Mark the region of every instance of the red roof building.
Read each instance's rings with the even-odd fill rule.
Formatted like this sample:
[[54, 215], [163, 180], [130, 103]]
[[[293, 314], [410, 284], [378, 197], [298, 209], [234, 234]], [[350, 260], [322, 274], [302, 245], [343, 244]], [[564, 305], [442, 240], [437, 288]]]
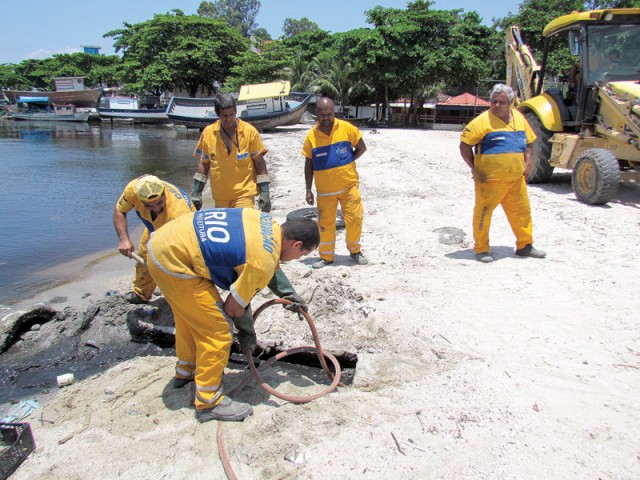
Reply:
[[436, 103], [436, 122], [440, 123], [465, 124], [469, 122], [479, 114], [491, 107], [489, 102], [470, 93], [464, 93], [454, 97], [449, 97], [446, 101]]
[[450, 97], [445, 101], [439, 104], [451, 105], [464, 106], [489, 107], [490, 103], [487, 101], [470, 93], [464, 93], [454, 97]]

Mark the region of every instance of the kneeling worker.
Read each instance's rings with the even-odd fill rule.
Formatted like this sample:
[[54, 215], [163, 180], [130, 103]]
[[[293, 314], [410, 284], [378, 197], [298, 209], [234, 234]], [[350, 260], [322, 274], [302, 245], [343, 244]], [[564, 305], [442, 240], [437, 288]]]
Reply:
[[[179, 188], [152, 175], [143, 175], [127, 184], [114, 209], [113, 216], [114, 226], [119, 238], [118, 250], [123, 256], [131, 257], [134, 251], [134, 247], [129, 236], [126, 215], [130, 210], [135, 209], [136, 213], [145, 226], [139, 245], [138, 255], [146, 260], [147, 252], [147, 243], [152, 232], [174, 219], [195, 210], [187, 194]], [[132, 290], [125, 297], [130, 303], [139, 304], [150, 300], [156, 286], [145, 265], [136, 264], [135, 274]]]
[[[195, 400], [196, 418], [201, 422], [212, 420], [242, 420], [254, 412], [249, 404], [234, 401], [224, 395], [222, 381], [223, 371], [228, 362], [232, 341], [232, 325], [238, 329], [238, 339], [243, 352], [254, 349], [257, 342], [250, 305], [251, 299], [266, 285], [277, 295], [295, 302], [294, 307], [307, 309], [280, 268], [278, 263], [297, 259], [317, 248], [320, 238], [317, 225], [312, 219], [296, 219], [278, 225], [269, 214], [250, 208], [203, 210], [178, 218], [153, 234], [148, 245], [148, 264], [150, 273], [173, 310], [176, 332], [176, 376], [173, 386], [181, 388], [194, 378], [196, 390]], [[230, 291], [223, 302], [217, 287]]]

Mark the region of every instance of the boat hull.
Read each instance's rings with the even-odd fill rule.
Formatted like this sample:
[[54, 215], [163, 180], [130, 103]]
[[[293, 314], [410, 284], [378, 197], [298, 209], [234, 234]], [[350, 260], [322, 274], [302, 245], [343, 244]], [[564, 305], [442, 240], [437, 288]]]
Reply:
[[91, 112], [78, 112], [73, 114], [40, 113], [12, 113], [11, 118], [15, 120], [26, 121], [56, 121], [87, 122]]
[[6, 96], [10, 103], [14, 104], [18, 102], [19, 97], [44, 98], [48, 98], [49, 104], [72, 104], [77, 107], [84, 108], [96, 107], [102, 91], [101, 89], [85, 89], [87, 90], [69, 91], [42, 91], [44, 92], [30, 91], [4, 90], [2, 91]]
[[132, 121], [136, 123], [153, 124], [167, 124], [172, 122], [167, 115], [165, 109], [117, 109], [98, 107], [97, 109], [101, 119], [124, 121]]
[[[202, 129], [218, 120], [214, 113], [213, 99], [196, 98], [190, 99], [173, 97], [167, 109], [167, 115], [174, 124], [184, 126], [188, 128], [197, 128]], [[254, 115], [248, 114], [249, 110], [243, 110], [241, 105], [238, 106], [238, 118], [252, 125], [259, 130], [268, 130], [281, 126], [294, 125], [298, 123], [305, 111], [307, 106], [311, 99], [312, 95], [310, 94], [300, 102], [294, 102], [294, 107], [285, 110], [281, 112], [276, 112], [263, 115]], [[188, 102], [193, 101], [193, 108], [189, 107]], [[189, 114], [190, 110], [197, 113]]]

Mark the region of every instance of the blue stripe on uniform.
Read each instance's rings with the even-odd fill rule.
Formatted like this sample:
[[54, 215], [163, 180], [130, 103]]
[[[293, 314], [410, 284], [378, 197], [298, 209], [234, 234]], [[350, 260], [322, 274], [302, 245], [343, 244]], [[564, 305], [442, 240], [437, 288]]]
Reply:
[[526, 133], [523, 131], [498, 131], [487, 134], [482, 140], [480, 146], [480, 153], [484, 155], [512, 153], [524, 153], [527, 144], [526, 139]]
[[343, 141], [327, 146], [314, 148], [312, 151], [312, 162], [314, 171], [326, 170], [346, 165], [354, 161], [353, 149], [349, 141]]
[[136, 213], [139, 218], [148, 230], [150, 232], [154, 232], [155, 229], [152, 223], [152, 222], [149, 221], [143, 218], [141, 214], [137, 209], [136, 212]]
[[190, 198], [186, 191], [179, 187], [176, 187], [179, 191], [183, 197], [190, 209], [192, 208], [192, 203]]
[[242, 218], [242, 209], [213, 209], [196, 212], [194, 216], [193, 223], [205, 264], [209, 270], [211, 280], [219, 287], [228, 290], [238, 277], [238, 273], [233, 268], [246, 263], [246, 250], [245, 235]]

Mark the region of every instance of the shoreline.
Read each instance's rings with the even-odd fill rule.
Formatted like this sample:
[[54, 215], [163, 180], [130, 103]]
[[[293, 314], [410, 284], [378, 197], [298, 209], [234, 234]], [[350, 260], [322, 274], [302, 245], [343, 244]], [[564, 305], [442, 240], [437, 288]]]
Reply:
[[[75, 307], [103, 297], [108, 291], [113, 290], [124, 293], [130, 290], [135, 268], [135, 260], [124, 257], [118, 251], [118, 238], [114, 229], [113, 234], [113, 247], [85, 255], [74, 260], [43, 269], [38, 271], [37, 276], [47, 278], [55, 278], [34, 288], [31, 296], [0, 305], [12, 309], [22, 309], [39, 304], [47, 304], [53, 307]], [[132, 211], [128, 219], [130, 237], [137, 250], [144, 227]], [[213, 208], [210, 188], [208, 184], [203, 192], [203, 208]]]
[[59, 280], [55, 280], [39, 289], [31, 297], [6, 305], [13, 309], [21, 309], [40, 304], [48, 304], [55, 308], [59, 307], [78, 306], [95, 299], [104, 297], [108, 291], [129, 288], [134, 273], [135, 261], [124, 257], [114, 248], [83, 256], [75, 260], [40, 271], [40, 274], [46, 274], [59, 277]]

